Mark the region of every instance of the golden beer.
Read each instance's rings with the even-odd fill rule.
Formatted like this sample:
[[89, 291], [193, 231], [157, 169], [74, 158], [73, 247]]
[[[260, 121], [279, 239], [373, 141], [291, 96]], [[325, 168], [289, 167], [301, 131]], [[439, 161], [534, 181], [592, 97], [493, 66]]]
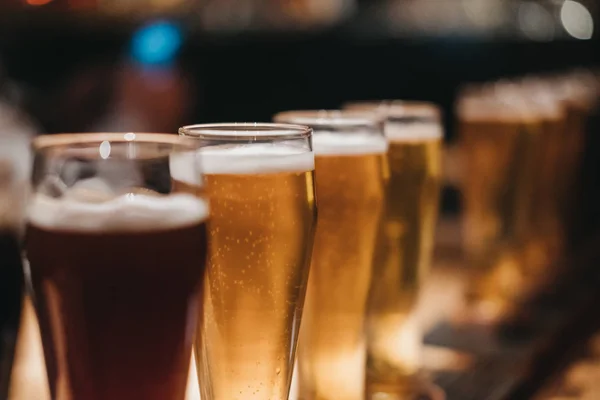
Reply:
[[565, 126], [565, 110], [558, 101], [554, 98], [541, 81], [529, 79], [522, 82], [519, 89], [525, 102], [525, 108], [529, 116], [525, 123], [525, 129], [529, 132], [527, 144], [529, 157], [523, 157], [524, 161], [521, 183], [525, 188], [520, 193], [527, 207], [527, 213], [523, 217], [521, 227], [524, 251], [522, 262], [528, 275], [535, 280], [534, 285], [540, 283], [542, 279], [541, 274], [547, 273], [547, 269], [560, 253], [560, 231], [558, 194], [556, 189], [562, 166], [560, 155]]
[[299, 399], [359, 400], [364, 398], [365, 348], [364, 326], [377, 230], [384, 201], [386, 166], [385, 155], [387, 144], [378, 124], [370, 118], [357, 118], [351, 114], [331, 112], [290, 112], [276, 115], [275, 121], [309, 124], [315, 132], [313, 138], [316, 167], [316, 183], [319, 212], [306, 304], [299, 345]]
[[[209, 239], [209, 255], [204, 298], [205, 303], [196, 346], [196, 359], [202, 400], [260, 399], [280, 400], [288, 397], [294, 359], [296, 340], [302, 314], [316, 214], [313, 180], [314, 160], [310, 147], [301, 148], [283, 143], [259, 143], [208, 146], [200, 152], [211, 208], [211, 218], [208, 225]], [[279, 135], [278, 131], [270, 123], [254, 132], [248, 126], [246, 135]], [[232, 127], [233, 134], [242, 134], [243, 129]], [[210, 132], [202, 139], [210, 140]], [[190, 132], [194, 137], [194, 126]]]
[[511, 214], [513, 209], [510, 205], [510, 196], [515, 191], [512, 187], [515, 167], [515, 156], [521, 128], [521, 120], [519, 116], [509, 114], [503, 115], [491, 110], [496, 104], [490, 101], [486, 105], [483, 100], [480, 107], [490, 107], [490, 110], [464, 110], [460, 112], [459, 133], [464, 175], [461, 189], [462, 195], [464, 219], [463, 231], [465, 247], [470, 258], [483, 259], [490, 257], [497, 251], [498, 243], [505, 235], [514, 230], [512, 224], [514, 220]]
[[518, 194], [518, 175], [520, 171], [519, 153], [522, 135], [525, 131], [521, 114], [489, 94], [482, 95], [463, 100], [459, 107], [459, 138], [461, 149], [464, 177], [461, 187], [463, 206], [463, 242], [470, 269], [470, 282], [467, 288], [467, 300], [474, 318], [486, 322], [497, 318], [506, 311], [513, 292], [520, 283], [520, 274], [517, 254], [513, 253], [518, 212], [515, 199]]
[[431, 104], [411, 102], [372, 103], [351, 103], [350, 108], [376, 109], [387, 118], [385, 133], [389, 143], [388, 157], [390, 173], [385, 213], [381, 226], [371, 291], [368, 318], [367, 396], [374, 399], [384, 393], [388, 395], [411, 396], [419, 390], [415, 378], [420, 366], [421, 333], [414, 311], [420, 285], [431, 263], [435, 226], [437, 217], [441, 171], [441, 149], [442, 131], [438, 109]]
[[557, 171], [561, 161], [557, 154], [561, 144], [562, 109], [550, 98], [544, 99], [543, 93], [536, 93], [535, 87], [514, 82], [499, 82], [461, 99], [459, 104], [460, 142], [463, 156], [464, 178], [462, 183], [464, 244], [471, 270], [467, 294], [472, 322], [491, 323], [508, 316], [519, 300], [541, 282], [543, 269], [547, 267], [556, 252], [556, 197], [553, 193], [557, 183]]

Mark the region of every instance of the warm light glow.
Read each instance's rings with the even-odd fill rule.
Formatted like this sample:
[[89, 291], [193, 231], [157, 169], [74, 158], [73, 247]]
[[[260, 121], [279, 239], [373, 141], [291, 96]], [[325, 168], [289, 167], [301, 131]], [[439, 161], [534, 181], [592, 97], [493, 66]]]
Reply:
[[420, 366], [421, 347], [421, 334], [418, 317], [415, 313], [410, 314], [398, 313], [384, 315], [378, 317], [378, 325], [387, 327], [381, 331], [377, 340], [372, 343], [371, 351], [376, 355], [377, 359], [385, 360], [386, 364], [390, 370], [401, 371], [405, 376], [409, 376], [417, 372]]
[[561, 9], [560, 15], [562, 23], [568, 34], [577, 39], [586, 40], [593, 38], [594, 24], [593, 18], [589, 10], [582, 4], [572, 0], [565, 0]]
[[466, 15], [475, 26], [486, 29], [490, 29], [499, 25], [503, 22], [506, 17], [505, 9], [505, 5], [503, 1], [477, 0], [462, 0], [462, 5]]
[[51, 2], [53, 0], [26, 0], [26, 3], [33, 6], [39, 6], [47, 4]]
[[319, 379], [315, 382], [315, 392], [320, 394], [322, 398], [331, 399], [355, 399], [359, 397], [356, 395], [364, 393], [364, 383], [366, 359], [366, 343], [363, 342], [357, 345], [355, 350], [350, 349], [342, 354], [335, 351], [329, 352], [321, 352], [315, 355], [311, 362], [312, 362], [313, 373], [318, 375]]

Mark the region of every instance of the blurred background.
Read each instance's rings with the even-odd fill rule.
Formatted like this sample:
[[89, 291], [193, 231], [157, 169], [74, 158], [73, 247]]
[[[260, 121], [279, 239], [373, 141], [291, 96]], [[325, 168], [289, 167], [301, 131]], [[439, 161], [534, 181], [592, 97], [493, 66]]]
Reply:
[[[221, 121], [267, 121], [278, 111], [293, 109], [335, 108], [347, 100], [395, 98], [432, 101], [443, 107], [447, 141], [455, 139], [454, 103], [459, 87], [466, 82], [482, 82], [504, 77], [596, 65], [600, 55], [596, 21], [600, 4], [594, 0], [133, 0], [0, 0], [0, 96], [41, 131], [46, 133], [102, 130], [173, 131], [182, 124]], [[456, 201], [446, 199], [446, 207], [457, 208]]]
[[0, 0], [0, 55], [2, 96], [28, 114], [44, 132], [102, 129], [172, 131], [183, 123], [213, 121], [269, 120], [276, 111], [303, 108], [333, 108], [350, 99], [402, 98], [433, 101], [444, 107], [449, 139], [453, 138], [452, 107], [458, 86], [467, 81], [482, 81], [534, 72], [563, 70], [572, 66], [595, 65], [600, 56], [595, 25], [599, 2], [592, 0], [571, 1], [553, 0]]
[[[521, 298], [508, 317], [494, 323], [494, 329], [455, 329], [450, 309], [459, 308], [463, 297], [464, 251], [460, 237], [461, 186], [470, 172], [462, 170], [457, 144], [460, 134], [456, 108], [467, 84], [482, 84], [504, 79], [578, 71], [596, 76], [595, 68], [600, 64], [600, 1], [591, 0], [0, 0], [0, 124], [6, 132], [41, 133], [92, 131], [148, 131], [175, 132], [180, 125], [204, 122], [269, 121], [276, 112], [292, 109], [336, 108], [350, 100], [389, 99], [425, 100], [442, 106], [445, 132], [445, 184], [433, 272], [424, 289], [423, 321], [428, 330], [425, 366], [451, 399], [558, 398], [588, 398], [595, 376], [600, 377], [600, 364], [569, 375], [578, 364], [598, 354], [594, 332], [600, 328], [600, 319], [590, 311], [600, 303], [595, 295], [600, 279], [589, 267], [597, 265], [600, 221], [600, 166], [594, 112], [590, 112], [577, 169], [571, 209], [576, 210], [565, 229], [565, 251], [556, 259], [578, 273], [556, 269], [557, 280], [572, 282], [566, 290], [551, 282]], [[33, 383], [45, 379], [39, 360], [40, 347], [31, 317], [23, 325], [12, 389], [14, 399], [38, 399]], [[567, 378], [575, 373], [577, 390]], [[32, 315], [31, 304], [26, 304], [26, 315]], [[583, 300], [571, 293], [587, 293]], [[480, 344], [468, 349], [465, 342]]]

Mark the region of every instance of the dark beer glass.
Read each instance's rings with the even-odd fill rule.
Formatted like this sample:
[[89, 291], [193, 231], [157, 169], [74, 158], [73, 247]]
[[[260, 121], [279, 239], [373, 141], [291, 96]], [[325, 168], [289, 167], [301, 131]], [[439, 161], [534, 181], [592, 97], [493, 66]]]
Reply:
[[[194, 331], [198, 322], [207, 246], [205, 223], [209, 207], [200, 194], [201, 178], [195, 144], [173, 135], [127, 133], [123, 134], [77, 134], [40, 137], [34, 141], [33, 189], [27, 214], [26, 248], [52, 398], [56, 400], [131, 400], [184, 400]], [[174, 189], [172, 185], [171, 166], [175, 160], [178, 166], [195, 172], [197, 179], [189, 184], [187, 191]]]

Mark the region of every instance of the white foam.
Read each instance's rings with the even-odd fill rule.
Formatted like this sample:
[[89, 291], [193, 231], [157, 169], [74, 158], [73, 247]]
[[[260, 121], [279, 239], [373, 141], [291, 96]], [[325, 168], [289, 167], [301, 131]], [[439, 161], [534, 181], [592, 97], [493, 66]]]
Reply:
[[203, 200], [188, 194], [174, 194], [169, 196], [134, 194], [122, 195], [103, 202], [91, 202], [83, 201], [76, 196], [58, 198], [54, 198], [41, 194], [36, 194], [33, 198], [28, 210], [28, 219], [31, 224], [47, 229], [92, 232], [132, 232], [174, 228], [192, 225], [207, 219], [209, 211], [207, 203]]
[[463, 98], [459, 99], [457, 106], [457, 113], [460, 119], [464, 121], [479, 122], [485, 122], [494, 121], [510, 123], [515, 123], [522, 122], [526, 115], [523, 107], [517, 107], [490, 96], [470, 97], [468, 96]]
[[111, 200], [116, 194], [106, 180], [96, 177], [91, 178], [78, 181], [69, 189], [63, 194], [66, 196], [75, 199], [83, 199], [91, 201], [100, 202]]
[[[270, 143], [257, 143], [253, 144], [213, 146], [203, 148], [198, 152], [203, 174], [262, 174], [284, 172], [301, 172], [314, 170], [314, 154], [306, 149], [282, 144]], [[195, 176], [190, 172], [188, 167], [182, 162], [173, 159], [171, 163], [171, 173], [173, 178], [187, 182]]]
[[202, 178], [202, 172], [200, 172], [198, 167], [202, 166], [197, 153], [185, 152], [187, 153], [175, 153], [170, 155], [169, 164], [170, 162], [170, 173], [172, 178], [191, 185], [198, 186], [202, 186], [203, 181]]
[[443, 129], [439, 123], [429, 122], [416, 122], [412, 123], [392, 122], [387, 122], [385, 126], [385, 133], [388, 140], [392, 142], [403, 141], [424, 141], [441, 139], [443, 135]]
[[371, 133], [351, 133], [347, 134], [327, 132], [315, 132], [313, 136], [313, 148], [316, 155], [348, 155], [371, 154], [377, 154], [386, 153], [388, 148], [388, 143], [385, 137]]

